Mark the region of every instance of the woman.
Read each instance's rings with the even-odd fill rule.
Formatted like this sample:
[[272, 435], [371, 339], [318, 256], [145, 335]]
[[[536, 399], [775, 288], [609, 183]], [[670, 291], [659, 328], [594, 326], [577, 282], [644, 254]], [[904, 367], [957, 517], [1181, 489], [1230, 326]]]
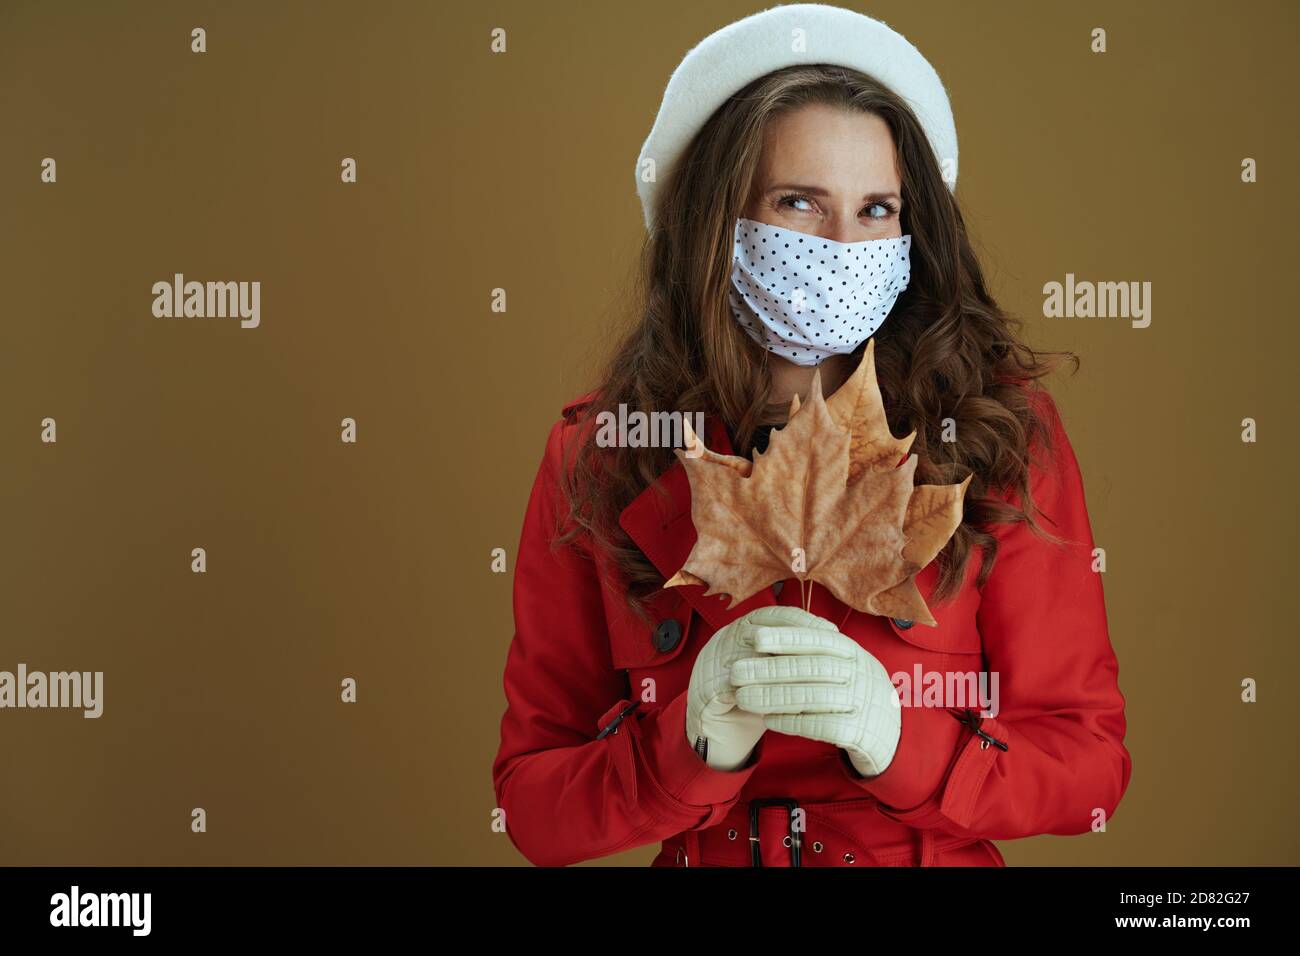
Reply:
[[[1080, 472], [1054, 403], [1037, 382], [1071, 353], [1038, 353], [1021, 344], [986, 290], [954, 197], [956, 142], [946, 96], [931, 67], [904, 38], [877, 21], [839, 8], [801, 4], [774, 8], [723, 28], [691, 51], [673, 76], [637, 173], [649, 229], [636, 322], [592, 393], [569, 404], [552, 430], [529, 504], [516, 565], [514, 636], [505, 671], [507, 706], [492, 774], [512, 842], [536, 865], [563, 865], [661, 841], [654, 865], [1005, 865], [991, 840], [1101, 830], [1127, 788], [1131, 764], [1123, 743], [1125, 721]], [[750, 457], [816, 382], [831, 396], [865, 358], [873, 362], [892, 434], [915, 432], [916, 484], [970, 482], [958, 531], [915, 580], [938, 626], [860, 613], [817, 587], [805, 612], [798, 580], [774, 586], [732, 608], [699, 585], [665, 588], [694, 545], [690, 486], [671, 448], [597, 442], [597, 415], [619, 410], [703, 412], [709, 448]], [[974, 707], [903, 692], [912, 676], [980, 673], [997, 694]], [[806, 239], [836, 254], [872, 256], [863, 274], [765, 255], [766, 244]], [[816, 708], [806, 669], [774, 665], [835, 665], [835, 655], [853, 676], [828, 689], [836, 706]]]

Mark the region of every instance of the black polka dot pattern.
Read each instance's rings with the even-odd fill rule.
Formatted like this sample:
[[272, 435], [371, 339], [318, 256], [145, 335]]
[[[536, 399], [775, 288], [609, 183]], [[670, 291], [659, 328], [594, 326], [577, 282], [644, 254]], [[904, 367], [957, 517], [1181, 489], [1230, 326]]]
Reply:
[[894, 238], [844, 243], [739, 217], [734, 231], [734, 258], [729, 300], [733, 313], [749, 334], [767, 349], [803, 366], [815, 366], [831, 355], [851, 353], [880, 327], [910, 280], [910, 235]]

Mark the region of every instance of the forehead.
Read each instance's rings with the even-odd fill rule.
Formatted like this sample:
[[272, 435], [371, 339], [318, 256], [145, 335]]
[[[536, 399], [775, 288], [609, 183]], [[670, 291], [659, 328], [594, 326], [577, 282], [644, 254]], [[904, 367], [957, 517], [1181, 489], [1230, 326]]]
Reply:
[[760, 179], [770, 182], [786, 180], [808, 183], [810, 177], [828, 181], [817, 184], [827, 187], [870, 190], [897, 186], [899, 180], [894, 142], [887, 123], [878, 116], [857, 110], [820, 104], [813, 104], [772, 117], [764, 131], [759, 171]]

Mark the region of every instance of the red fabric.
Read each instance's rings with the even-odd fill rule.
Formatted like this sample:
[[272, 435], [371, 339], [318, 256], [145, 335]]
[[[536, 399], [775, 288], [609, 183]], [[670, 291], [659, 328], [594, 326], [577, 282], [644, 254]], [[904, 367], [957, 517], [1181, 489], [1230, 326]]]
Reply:
[[[553, 427], [529, 502], [515, 565], [515, 632], [503, 674], [507, 704], [492, 774], [510, 838], [525, 857], [537, 865], [565, 865], [664, 840], [664, 858], [681, 835], [714, 827], [753, 797], [787, 796], [833, 807], [843, 817], [842, 801], [860, 801], [847, 828], [869, 858], [872, 845], [894, 846], [912, 837], [923, 848], [937, 835], [968, 837], [982, 845], [932, 862], [1001, 864], [1001, 857], [987, 840], [1089, 832], [1098, 811], [1110, 818], [1128, 785], [1131, 769], [1118, 667], [1108, 634], [1101, 578], [1091, 570], [1093, 541], [1078, 464], [1050, 395], [1034, 390], [1053, 435], [1054, 457], [1035, 445], [1031, 457], [1031, 491], [1045, 529], [1071, 542], [1058, 547], [1034, 535], [1024, 524], [992, 526], [1000, 545], [994, 570], [982, 590], [974, 586], [982, 552], [973, 550], [962, 591], [941, 605], [930, 601], [936, 569], [931, 563], [916, 582], [939, 624], [904, 628], [887, 619], [855, 611], [814, 585], [811, 608], [880, 659], [890, 673], [997, 671], [1000, 711], [980, 728], [1009, 749], [988, 746], [946, 706], [903, 706], [899, 748], [890, 766], [876, 778], [860, 778], [837, 747], [769, 730], [748, 765], [735, 773], [715, 771], [699, 759], [684, 736], [685, 695], [694, 658], [717, 628], [765, 603], [800, 604], [799, 581], [786, 581], [778, 599], [766, 590], [731, 610], [698, 587], [670, 589], [655, 596], [654, 616], [681, 624], [683, 639], [665, 654], [655, 648], [652, 629], [625, 609], [617, 577], [589, 547], [551, 548], [551, 537], [565, 506], [558, 482], [562, 447], [579, 436], [568, 414]], [[695, 541], [688, 482], [679, 462], [658, 479], [666, 497], [649, 488], [623, 512], [621, 524], [666, 578], [680, 568]], [[631, 701], [641, 701], [612, 732], [598, 740], [597, 733]], [[709, 447], [729, 451], [724, 431], [710, 422]]]

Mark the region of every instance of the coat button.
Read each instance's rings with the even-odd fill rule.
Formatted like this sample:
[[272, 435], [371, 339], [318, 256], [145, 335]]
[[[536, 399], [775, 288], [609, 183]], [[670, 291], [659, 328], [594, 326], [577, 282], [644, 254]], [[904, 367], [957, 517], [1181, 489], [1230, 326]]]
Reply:
[[905, 630], [911, 628], [916, 623], [912, 620], [898, 619], [892, 619], [894, 624], [900, 629]]
[[656, 628], [654, 634], [654, 644], [659, 653], [666, 653], [672, 651], [680, 642], [682, 635], [682, 629], [680, 624], [677, 620], [670, 618], [661, 622]]

